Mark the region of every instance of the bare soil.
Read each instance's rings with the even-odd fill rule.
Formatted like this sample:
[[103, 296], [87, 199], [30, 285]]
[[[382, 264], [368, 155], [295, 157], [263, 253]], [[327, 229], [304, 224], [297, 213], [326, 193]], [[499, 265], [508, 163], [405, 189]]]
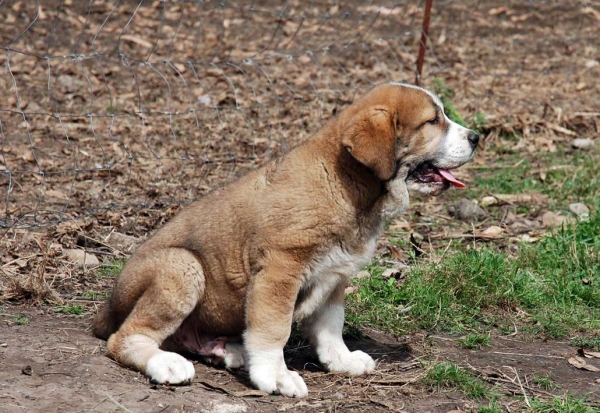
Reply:
[[[309, 385], [309, 398], [301, 400], [266, 395], [251, 389], [245, 371], [229, 371], [200, 363], [196, 363], [196, 378], [190, 386], [173, 387], [151, 385], [143, 375], [120, 366], [105, 355], [105, 342], [92, 337], [89, 330], [91, 317], [57, 315], [46, 309], [7, 306], [0, 316], [0, 386], [1, 410], [7, 412], [112, 411], [157, 412], [246, 412], [305, 411], [363, 411], [448, 412], [452, 410], [471, 411], [478, 403], [467, 400], [459, 393], [430, 389], [418, 382], [427, 368], [425, 363], [444, 359], [472, 367], [474, 374], [500, 386], [496, 389], [500, 394], [522, 396], [517, 376], [529, 395], [547, 397], [549, 393], [532, 382], [532, 375], [551, 377], [560, 388], [552, 393], [563, 394], [568, 391], [575, 395], [600, 400], [600, 386], [597, 373], [580, 371], [569, 365], [566, 359], [576, 355], [576, 349], [561, 341], [553, 341], [528, 343], [508, 337], [493, 338], [493, 347], [480, 350], [462, 350], [455, 345], [456, 338], [418, 335], [398, 339], [370, 331], [360, 340], [348, 338], [350, 348], [364, 350], [378, 359], [377, 372], [363, 377], [353, 378], [323, 372], [307, 346], [296, 341], [286, 350], [286, 361], [290, 367], [299, 371]], [[17, 316], [26, 316], [29, 320], [28, 325], [17, 325], [10, 321]], [[524, 403], [516, 399], [511, 407], [516, 411]]]

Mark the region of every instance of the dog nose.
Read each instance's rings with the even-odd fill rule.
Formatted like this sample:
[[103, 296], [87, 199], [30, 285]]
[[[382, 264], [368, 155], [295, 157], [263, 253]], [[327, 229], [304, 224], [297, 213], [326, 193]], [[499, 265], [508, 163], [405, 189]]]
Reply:
[[473, 149], [474, 149], [477, 147], [479, 140], [479, 135], [476, 133], [472, 131], [471, 131], [468, 136], [468, 140], [470, 143]]

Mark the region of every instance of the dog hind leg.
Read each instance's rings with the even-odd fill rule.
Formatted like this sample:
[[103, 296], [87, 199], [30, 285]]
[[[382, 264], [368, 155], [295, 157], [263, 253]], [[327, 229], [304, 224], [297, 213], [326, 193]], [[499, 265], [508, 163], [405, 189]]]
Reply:
[[205, 280], [201, 265], [192, 253], [184, 249], [170, 248], [155, 253], [152, 257], [129, 269], [137, 274], [122, 274], [126, 283], [128, 279], [135, 280], [144, 279], [138, 274], [145, 272], [154, 272], [151, 281], [119, 329], [108, 339], [108, 352], [119, 363], [145, 373], [154, 383], [184, 384], [192, 380], [195, 374], [193, 364], [177, 353], [164, 351], [159, 348], [164, 340], [173, 334], [200, 301], [204, 293]]

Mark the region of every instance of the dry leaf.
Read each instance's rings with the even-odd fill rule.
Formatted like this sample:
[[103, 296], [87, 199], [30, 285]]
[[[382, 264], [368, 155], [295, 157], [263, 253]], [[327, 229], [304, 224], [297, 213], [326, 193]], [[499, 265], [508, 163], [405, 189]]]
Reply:
[[400, 271], [398, 269], [392, 268], [388, 268], [390, 269], [386, 269], [382, 274], [382, 276], [384, 279], [388, 279], [392, 277], [396, 278], [400, 275]]
[[521, 194], [494, 194], [491, 196], [486, 196], [480, 201], [480, 205], [484, 207], [486, 206], [495, 205], [506, 203], [512, 204], [527, 205], [539, 205], [547, 202], [548, 196], [536, 193], [523, 193]]
[[600, 368], [594, 366], [589, 364], [582, 358], [578, 356], [576, 356], [568, 359], [569, 364], [570, 364], [579, 369], [595, 372], [600, 372]]
[[590, 356], [592, 358], [599, 358], [600, 360], [600, 352], [586, 351], [584, 351], [584, 353], [586, 356]]
[[567, 223], [572, 220], [569, 219], [570, 217], [563, 216], [550, 211], [546, 211], [542, 216], [542, 223], [544, 227], [553, 227], [562, 225], [563, 223]]
[[391, 231], [410, 230], [411, 226], [409, 222], [401, 220], [394, 220], [390, 225], [388, 229]]
[[35, 158], [33, 154], [33, 152], [28, 150], [22, 156], [22, 158], [24, 161], [32, 163], [35, 162]]
[[478, 236], [482, 238], [497, 238], [501, 237], [504, 231], [501, 227], [497, 226], [490, 226], [479, 234]]
[[391, 244], [388, 248], [390, 254], [393, 259], [397, 261], [407, 261], [409, 258], [408, 254], [407, 254], [403, 251], [392, 245]]

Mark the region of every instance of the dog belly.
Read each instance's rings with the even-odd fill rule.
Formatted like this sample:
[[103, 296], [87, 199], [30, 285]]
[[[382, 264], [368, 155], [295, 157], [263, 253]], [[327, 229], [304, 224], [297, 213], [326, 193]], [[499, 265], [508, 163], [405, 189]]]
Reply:
[[176, 345], [178, 350], [188, 352], [196, 355], [208, 357], [215, 356], [221, 358], [225, 356], [225, 344], [229, 342], [241, 342], [241, 335], [231, 336], [220, 335], [204, 331], [198, 323], [194, 323], [186, 320], [171, 337], [172, 343]]

